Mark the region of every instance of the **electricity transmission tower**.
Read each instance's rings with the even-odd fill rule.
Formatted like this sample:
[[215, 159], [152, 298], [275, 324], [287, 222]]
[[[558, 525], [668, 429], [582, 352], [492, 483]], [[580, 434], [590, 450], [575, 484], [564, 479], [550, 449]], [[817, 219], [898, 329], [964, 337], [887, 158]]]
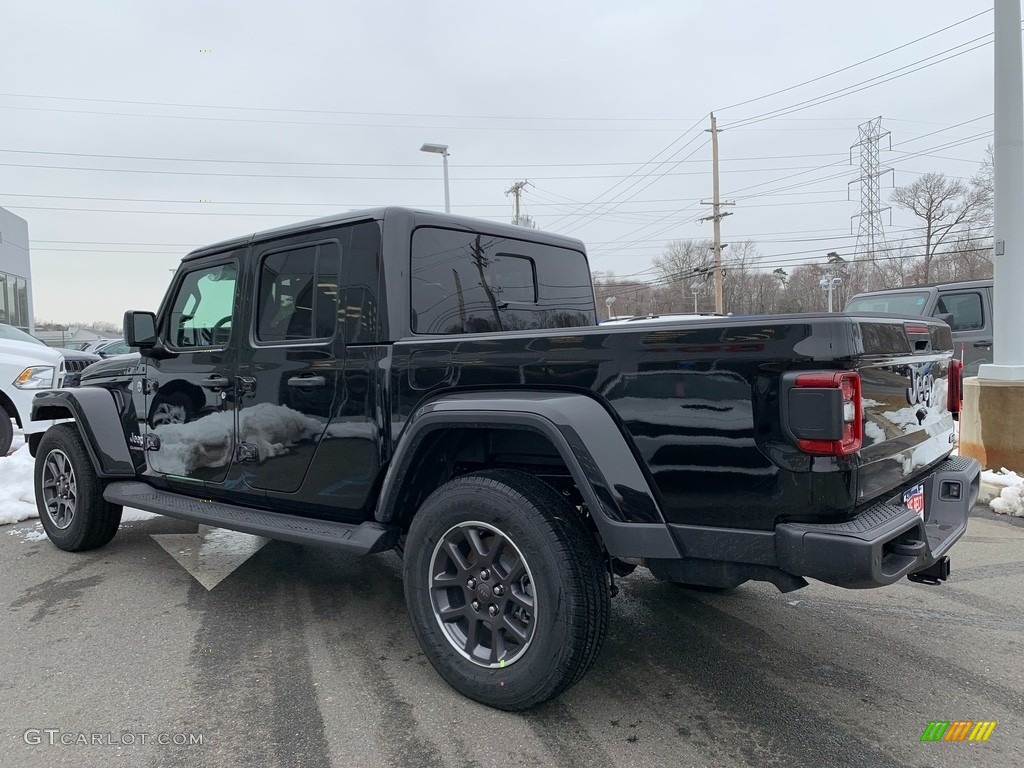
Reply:
[[882, 118], [880, 116], [858, 126], [858, 141], [850, 148], [850, 162], [853, 163], [853, 151], [859, 150], [860, 176], [849, 184], [860, 183], [860, 211], [851, 218], [851, 233], [852, 231], [852, 219], [858, 219], [857, 240], [855, 251], [855, 259], [870, 261], [873, 266], [877, 266], [876, 258], [880, 250], [884, 250], [884, 232], [881, 213], [892, 210], [889, 206], [883, 206], [880, 193], [880, 177], [892, 171], [891, 167], [881, 167], [879, 157], [881, 140], [888, 138], [891, 150], [890, 132], [882, 128]]

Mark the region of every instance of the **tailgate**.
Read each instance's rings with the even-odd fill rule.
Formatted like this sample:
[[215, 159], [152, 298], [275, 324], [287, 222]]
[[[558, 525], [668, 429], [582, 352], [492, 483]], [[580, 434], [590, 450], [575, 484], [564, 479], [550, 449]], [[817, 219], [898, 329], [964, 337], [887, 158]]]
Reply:
[[947, 399], [950, 374], [959, 375], [952, 362], [952, 339], [949, 326], [940, 321], [854, 317], [863, 350], [855, 368], [861, 375], [864, 430], [857, 493], [859, 502], [868, 501], [911, 482], [917, 476], [946, 457], [955, 446], [955, 423]]

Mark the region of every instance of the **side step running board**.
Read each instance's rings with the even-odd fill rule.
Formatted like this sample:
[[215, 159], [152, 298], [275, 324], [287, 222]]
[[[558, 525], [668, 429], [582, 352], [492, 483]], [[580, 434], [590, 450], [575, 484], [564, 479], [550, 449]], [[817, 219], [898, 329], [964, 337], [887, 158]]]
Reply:
[[269, 512], [160, 490], [141, 482], [123, 481], [110, 483], [104, 491], [104, 498], [109, 502], [175, 518], [290, 542], [330, 547], [359, 555], [385, 551], [394, 547], [398, 539], [398, 530], [373, 522], [353, 524], [307, 518], [281, 513]]

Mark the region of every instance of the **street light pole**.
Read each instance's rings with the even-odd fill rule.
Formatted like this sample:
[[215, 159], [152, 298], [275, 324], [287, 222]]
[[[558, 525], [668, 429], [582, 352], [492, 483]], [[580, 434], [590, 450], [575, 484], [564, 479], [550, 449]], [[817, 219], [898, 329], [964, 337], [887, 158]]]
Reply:
[[424, 143], [420, 151], [442, 155], [443, 165], [444, 195], [444, 204], [446, 213], [450, 213], [449, 181], [448, 168], [448, 145], [429, 143]]
[[828, 313], [832, 313], [834, 311], [833, 306], [833, 294], [835, 287], [842, 283], [841, 278], [832, 276], [823, 277], [819, 280], [819, 284], [827, 293], [827, 309]]

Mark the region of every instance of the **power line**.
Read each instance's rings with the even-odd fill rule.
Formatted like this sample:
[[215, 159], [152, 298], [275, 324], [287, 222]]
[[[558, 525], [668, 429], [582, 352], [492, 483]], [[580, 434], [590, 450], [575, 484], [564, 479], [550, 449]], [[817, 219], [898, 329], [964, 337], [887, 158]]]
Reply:
[[[582, 207], [588, 208], [613, 191], [625, 181], [640, 172], [649, 165], [654, 166], [645, 176], [650, 174], [655, 169], [665, 164], [665, 160], [658, 160], [659, 157], [685, 138], [687, 134], [695, 130], [703, 119], [703, 116], [699, 121], [695, 121], [693, 125], [664, 148], [658, 151], [652, 158], [636, 169], [628, 176], [597, 196]], [[697, 135], [679, 149], [666, 159], [670, 160], [695, 140], [701, 134]], [[547, 228], [552, 228], [560, 222], [575, 214], [568, 214], [549, 224]]]
[[883, 74], [820, 96], [767, 112], [760, 116], [735, 123], [722, 130], [735, 130], [749, 125], [818, 106], [906, 76], [953, 59], [970, 52], [991, 45], [991, 39], [986, 42], [926, 64], [923, 63], [942, 55], [993, 36], [989, 33], [946, 50]]
[[883, 57], [954, 28], [990, 12], [993, 9], [989, 8], [933, 32], [867, 58], [800, 83], [757, 97], [720, 108], [715, 111], [722, 112], [759, 101], [791, 91], [841, 73]]

